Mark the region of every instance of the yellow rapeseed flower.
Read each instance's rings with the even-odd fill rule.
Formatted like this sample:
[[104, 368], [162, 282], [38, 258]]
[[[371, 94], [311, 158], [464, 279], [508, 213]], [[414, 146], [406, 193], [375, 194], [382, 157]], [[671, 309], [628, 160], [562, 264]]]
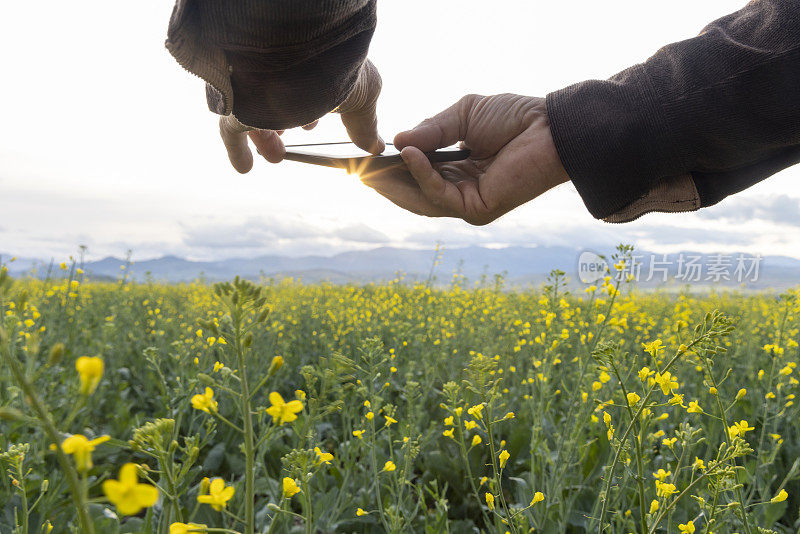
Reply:
[[98, 357], [89, 357], [83, 356], [76, 359], [75, 366], [80, 378], [80, 393], [83, 395], [91, 395], [96, 389], [102, 377], [104, 369], [104, 363], [102, 359]]
[[472, 445], [473, 447], [479, 445], [482, 441], [480, 435], [476, 434], [475, 436], [474, 434], [472, 441]]
[[133, 463], [126, 463], [119, 471], [119, 480], [110, 479], [102, 482], [102, 489], [109, 501], [113, 503], [120, 514], [125, 516], [138, 514], [143, 509], [153, 506], [157, 502], [159, 494], [157, 489], [153, 485], [138, 483], [137, 466]]
[[662, 468], [661, 468], [657, 470], [659, 471], [653, 473], [654, 478], [662, 482], [668, 477], [671, 475], [671, 471], [666, 471]]
[[687, 407], [683, 405], [684, 394], [679, 394], [673, 393], [672, 397], [668, 402], [669, 405], [675, 405], [680, 406], [684, 408], [686, 408]]
[[330, 464], [330, 462], [333, 458], [333, 455], [330, 453], [324, 452], [323, 453], [319, 447], [315, 447], [314, 450], [317, 455], [317, 460], [319, 464], [323, 463]]
[[656, 373], [654, 377], [655, 382], [659, 385], [664, 395], [670, 394], [672, 390], [677, 388], [679, 385], [669, 371], [664, 372], [666, 373]]
[[224, 480], [220, 478], [214, 478], [209, 485], [209, 494], [205, 495], [199, 495], [196, 502], [211, 505], [214, 510], [221, 511], [226, 505], [228, 500], [230, 500], [233, 496], [236, 489], [232, 486], [225, 486]]
[[396, 466], [394, 462], [390, 460], [389, 460], [385, 462], [382, 472], [383, 471], [390, 472], [395, 470]]
[[703, 460], [696, 456], [694, 461], [692, 465], [693, 469], [699, 469], [703, 470], [706, 468], [705, 464]]
[[667, 498], [678, 491], [675, 485], [670, 483], [666, 483], [656, 480], [656, 488], [657, 496]]
[[703, 410], [699, 405], [698, 401], [690, 401], [687, 410], [688, 413], [703, 413]]
[[190, 523], [175, 522], [170, 525], [169, 534], [186, 534], [198, 532], [206, 532], [208, 527], [204, 524]]
[[468, 414], [476, 419], [482, 419], [482, 416], [483, 404], [478, 404], [468, 408], [467, 412]]
[[285, 498], [290, 499], [295, 495], [301, 491], [301, 490], [294, 479], [289, 477], [284, 477], [282, 483], [283, 490], [283, 494]]
[[539, 502], [540, 502], [544, 500], [544, 494], [541, 492], [535, 492], [535, 493], [532, 500], [529, 506], [533, 506]]
[[785, 501], [787, 499], [788, 495], [787, 491], [785, 489], [781, 489], [771, 500], [770, 498], [770, 503], [777, 503]]
[[495, 506], [494, 501], [495, 500], [493, 494], [486, 492], [485, 494], [485, 498], [487, 505], [490, 510], [494, 510]]
[[637, 393], [633, 392], [629, 392], [627, 395], [627, 401], [629, 406], [634, 406], [640, 401], [640, 397]]
[[649, 513], [652, 514], [659, 510], [659, 504], [657, 500], [653, 499], [650, 504]]
[[657, 357], [659, 351], [663, 349], [663, 344], [660, 339], [658, 339], [648, 343], [642, 343], [643, 349], [653, 357]]
[[352, 432], [353, 436], [357, 437], [359, 439], [363, 439], [363, 435], [365, 432], [364, 428], [360, 430], [355, 430]]
[[93, 465], [91, 455], [97, 445], [110, 440], [110, 436], [104, 435], [91, 440], [80, 434], [76, 434], [66, 438], [61, 444], [61, 448], [64, 453], [73, 455], [78, 471], [83, 472], [88, 471]]
[[735, 437], [739, 436], [743, 438], [746, 432], [749, 431], [754, 430], [754, 427], [748, 426], [748, 422], [746, 420], [742, 420], [737, 423], [733, 423], [728, 430], [729, 436], [732, 440]]
[[209, 413], [215, 412], [217, 411], [218, 403], [213, 399], [214, 393], [210, 387], [206, 387], [204, 394], [197, 394], [192, 397], [191, 402], [193, 408]]
[[282, 396], [277, 392], [273, 392], [269, 394], [269, 400], [272, 405], [265, 410], [271, 416], [276, 424], [281, 425], [287, 422], [291, 422], [297, 419], [297, 414], [303, 410], [303, 405], [301, 401], [297, 399], [285, 402]]
[[454, 438], [454, 430], [455, 429], [451, 428], [450, 429], [443, 431], [443, 436], [447, 437], [455, 439]]
[[643, 368], [639, 370], [638, 375], [640, 380], [643, 382], [647, 381], [648, 378], [654, 374], [655, 374], [655, 371], [650, 370], [649, 367], [643, 367]]
[[679, 524], [678, 527], [679, 531], [683, 533], [691, 534], [695, 533], [695, 527], [693, 521], [690, 521], [684, 524]]
[[368, 514], [370, 513], [363, 510], [363, 509], [359, 507], [356, 511], [356, 515], [360, 517]]
[[503, 450], [498, 454], [499, 464], [500, 468], [504, 468], [507, 462], [510, 457], [510, 455], [507, 450]]

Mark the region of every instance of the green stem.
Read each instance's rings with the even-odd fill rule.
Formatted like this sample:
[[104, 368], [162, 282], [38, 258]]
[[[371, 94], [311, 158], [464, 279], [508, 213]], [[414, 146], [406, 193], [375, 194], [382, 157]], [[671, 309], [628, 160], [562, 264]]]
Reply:
[[[741, 512], [741, 517], [747, 534], [751, 534], [751, 529], [747, 518], [747, 514], [745, 508], [745, 504], [742, 497], [741, 489], [735, 457], [731, 459], [734, 469], [734, 478], [736, 486], [735, 492], [737, 500], [739, 501], [739, 508]], [[728, 430], [728, 424], [724, 408], [719, 398], [719, 391], [715, 396], [723, 427], [723, 434], [726, 444], [730, 446], [731, 442]], [[717, 389], [717, 385], [710, 368], [707, 360], [703, 360], [709, 380], [714, 388]]]
[[255, 460], [254, 435], [248, 378], [245, 362], [244, 348], [242, 344], [242, 319], [238, 309], [232, 309], [235, 328], [235, 348], [238, 366], [241, 377], [241, 408], [243, 423], [245, 466], [245, 533], [250, 534], [255, 533], [255, 507], [254, 482]]
[[58, 432], [48, 410], [37, 394], [35, 388], [24, 376], [17, 362], [10, 353], [7, 345], [2, 352], [5, 360], [17, 384], [24, 392], [39, 421], [42, 425], [49, 440], [56, 445], [56, 453], [59, 464], [65, 473], [82, 531], [87, 534], [94, 534], [94, 525], [89, 516], [87, 506], [82, 494], [81, 487], [76, 470], [61, 448]]
[[[640, 526], [642, 534], [648, 532], [646, 500], [644, 485], [644, 479], [643, 456], [641, 444], [641, 435], [642, 437], [641, 425], [639, 425], [636, 435], [631, 436], [635, 448], [637, 464], [637, 474], [636, 479], [639, 499], [640, 515]], [[629, 403], [627, 401], [627, 390], [621, 377], [617, 367], [612, 359], [611, 364], [612, 368], [620, 384], [625, 401], [627, 411], [631, 419], [631, 423], [635, 425], [634, 415]]]
[[470, 464], [464, 439], [464, 435], [461, 426], [462, 421], [460, 415], [456, 420], [456, 428], [459, 438], [459, 444], [467, 475], [471, 488], [484, 518], [485, 523], [488, 527], [490, 520], [483, 507], [483, 502], [481, 501], [479, 493], [475, 483]]
[[159, 457], [164, 475], [166, 479], [169, 497], [175, 519], [180, 522], [183, 522], [183, 518], [180, 509], [176, 494], [176, 486], [173, 474], [171, 470], [171, 463], [167, 453], [162, 453]]
[[[603, 494], [603, 502], [598, 529], [598, 533], [602, 534], [603, 530], [603, 524], [608, 511], [608, 504], [611, 485], [613, 480], [614, 472], [618, 463], [623, 448], [621, 445], [615, 452], [608, 478], [607, 478]], [[653, 385], [641, 401], [632, 421], [626, 429], [620, 441], [623, 443], [627, 440], [628, 436], [635, 425], [635, 421], [639, 419], [643, 410], [652, 394], [656, 391], [658, 385]], [[705, 338], [705, 333], [691, 342], [684, 351], [678, 351], [670, 360], [663, 369], [661, 373], [668, 371], [681, 355], [688, 353], [691, 348]]]
[[244, 433], [244, 430], [230, 421], [219, 413], [218, 411], [214, 410], [209, 412], [213, 416], [217, 418], [231, 428], [235, 430], [240, 433]]
[[22, 524], [22, 534], [28, 534], [29, 530], [29, 517], [30, 511], [28, 507], [27, 493], [23, 476], [24, 474], [22, 466], [22, 460], [19, 460], [18, 469], [18, 476], [20, 485], [19, 487], [21, 494], [22, 505], [23, 509]]
[[666, 514], [670, 513], [683, 496], [692, 490], [697, 484], [708, 476], [708, 473], [704, 473], [685, 488], [670, 504], [661, 511], [653, 522], [650, 529], [649, 534], [654, 534], [659, 524]]
[[498, 485], [499, 499], [506, 515], [507, 522], [513, 534], [516, 534], [517, 530], [512, 518], [502, 491], [502, 479], [501, 481], [502, 470], [498, 467], [497, 462], [496, 451], [494, 447], [494, 443], [491, 420], [490, 417], [490, 411], [487, 407], [487, 425], [486, 425], [488, 436], [493, 472]]
[[[254, 441], [252, 419], [250, 411], [250, 404], [248, 391], [246, 374], [243, 372], [242, 384], [243, 394], [242, 407], [244, 422], [244, 432], [245, 474], [245, 521], [247, 534], [252, 534], [255, 528], [254, 507]], [[240, 366], [244, 367], [244, 359], [240, 357]]]
[[303, 489], [303, 494], [305, 513], [304, 521], [306, 534], [313, 534], [313, 525], [312, 508], [310, 492], [310, 484], [308, 478], [308, 471], [304, 470], [302, 481]]

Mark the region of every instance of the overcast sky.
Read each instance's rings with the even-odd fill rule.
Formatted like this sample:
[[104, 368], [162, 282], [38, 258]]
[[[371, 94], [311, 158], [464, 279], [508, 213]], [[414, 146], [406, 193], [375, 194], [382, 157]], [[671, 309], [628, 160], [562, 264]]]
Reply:
[[[644, 249], [664, 252], [694, 249], [800, 256], [800, 194], [796, 189], [800, 167], [787, 170], [716, 207], [693, 214], [654, 214], [627, 225], [612, 225], [592, 219], [571, 184], [564, 185], [486, 227], [472, 227], [461, 221], [423, 218], [400, 210], [344, 172], [289, 162], [273, 166], [259, 159], [250, 174], [241, 176], [230, 168], [217, 132], [216, 117], [206, 109], [203, 82], [179, 68], [163, 46], [171, 6], [169, 1], [117, 2], [85, 0], [81, 2], [15, 2], [5, 6], [0, 23], [0, 48], [6, 51], [0, 88], [4, 125], [0, 132], [0, 252], [41, 257], [66, 256], [85, 243], [92, 259], [132, 249], [137, 260], [170, 253], [196, 259], [250, 257], [273, 252], [297, 255], [382, 246], [430, 247], [438, 240], [447, 246], [560, 244], [578, 247], [630, 242]], [[385, 139], [450, 105], [464, 94], [510, 92], [539, 96], [583, 79], [607, 77], [645, 59], [662, 45], [696, 35], [706, 23], [743, 6], [742, 0], [671, 0], [667, 2], [572, 0], [460, 1], [379, 0], [379, 19], [370, 54], [385, 80], [379, 108], [380, 129]], [[347, 139], [337, 116], [329, 116], [313, 132], [291, 131], [284, 135], [287, 142], [321, 142]]]

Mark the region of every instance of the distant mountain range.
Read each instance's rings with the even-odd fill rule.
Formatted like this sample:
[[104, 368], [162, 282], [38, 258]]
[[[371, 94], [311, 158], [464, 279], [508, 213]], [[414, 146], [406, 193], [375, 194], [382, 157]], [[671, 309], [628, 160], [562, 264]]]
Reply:
[[[551, 246], [490, 248], [478, 246], [443, 250], [439, 262], [435, 265], [436, 251], [383, 247], [370, 250], [344, 252], [331, 256], [314, 255], [298, 257], [271, 255], [247, 259], [230, 259], [215, 261], [194, 261], [172, 256], [134, 262], [128, 276], [140, 281], [147, 279], [174, 282], [189, 281], [200, 278], [211, 281], [226, 280], [238, 275], [250, 279], [265, 277], [294, 277], [307, 282], [328, 281], [335, 283], [361, 283], [394, 279], [400, 272], [409, 280], [427, 280], [432, 273], [439, 283], [447, 283], [456, 271], [472, 281], [502, 273], [507, 284], [517, 286], [541, 283], [552, 269], [563, 270], [574, 284], [579, 284], [579, 258], [584, 260], [583, 249]], [[635, 251], [638, 257], [634, 267], [640, 287], [681, 287], [688, 284], [698, 288], [741, 286], [748, 289], [785, 288], [800, 285], [800, 260], [782, 256], [765, 256], [759, 260], [748, 254], [716, 254], [689, 252], [666, 255]], [[14, 276], [30, 274], [44, 278], [49, 271], [58, 276], [58, 260], [49, 261], [36, 258], [19, 258], [8, 266]], [[93, 278], [115, 279], [120, 278], [125, 259], [107, 257], [97, 261], [86, 262], [83, 268]], [[593, 252], [611, 255], [612, 251], [598, 249]], [[12, 256], [4, 254], [2, 258], [6, 261]]]

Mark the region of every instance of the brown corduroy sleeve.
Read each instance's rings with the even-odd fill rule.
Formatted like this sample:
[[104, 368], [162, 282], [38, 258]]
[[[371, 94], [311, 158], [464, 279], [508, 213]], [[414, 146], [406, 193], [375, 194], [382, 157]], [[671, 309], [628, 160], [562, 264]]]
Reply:
[[256, 128], [283, 129], [307, 124], [331, 111], [344, 101], [354, 86], [365, 60], [376, 22], [376, 0], [239, 0], [235, 2], [214, 0], [178, 0], [170, 20], [166, 47], [183, 67], [207, 82], [206, 91], [209, 108], [222, 116], [233, 113], [240, 122]]
[[739, 11], [710, 23], [698, 37], [665, 46], [643, 64], [634, 66], [607, 80], [589, 80], [549, 94], [546, 99], [551, 130], [561, 161], [592, 215], [613, 222], [626, 222], [650, 211], [687, 211], [710, 205], [800, 161], [800, 2], [793, 0], [754, 0]]

